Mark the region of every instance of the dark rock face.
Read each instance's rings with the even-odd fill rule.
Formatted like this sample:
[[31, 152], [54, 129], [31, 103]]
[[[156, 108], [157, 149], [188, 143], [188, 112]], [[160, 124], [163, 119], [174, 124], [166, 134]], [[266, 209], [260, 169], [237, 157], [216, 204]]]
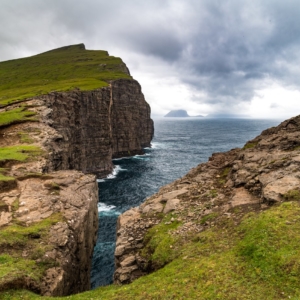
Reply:
[[73, 169], [80, 170], [86, 173], [96, 173], [100, 177], [109, 174], [112, 170], [113, 166], [111, 160], [114, 157], [127, 156], [143, 153], [142, 147], [149, 147], [154, 131], [153, 122], [150, 118], [150, 108], [148, 104], [145, 100], [138, 82], [134, 80], [121, 79], [111, 83], [110, 87], [85, 92], [75, 91], [68, 93], [52, 93], [44, 97], [45, 103], [49, 109], [45, 122], [47, 122], [61, 135], [52, 139], [50, 148], [55, 149], [51, 154], [49, 169], [52, 170]]
[[113, 157], [120, 157], [143, 153], [142, 148], [149, 147], [152, 139], [154, 130], [153, 127], [153, 122], [150, 118], [150, 106], [146, 103], [139, 84], [137, 81], [121, 79], [112, 83], [112, 106], [111, 110], [112, 152]]

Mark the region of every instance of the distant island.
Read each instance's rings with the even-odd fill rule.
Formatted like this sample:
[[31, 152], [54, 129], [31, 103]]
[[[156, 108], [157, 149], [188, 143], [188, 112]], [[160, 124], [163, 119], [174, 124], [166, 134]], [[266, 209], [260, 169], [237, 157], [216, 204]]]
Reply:
[[173, 110], [171, 111], [163, 117], [181, 117], [179, 118], [184, 117], [204, 117], [201, 115], [193, 116], [189, 116], [186, 110]]
[[189, 117], [189, 115], [188, 115], [186, 110], [173, 110], [171, 111], [164, 116], [165, 117]]

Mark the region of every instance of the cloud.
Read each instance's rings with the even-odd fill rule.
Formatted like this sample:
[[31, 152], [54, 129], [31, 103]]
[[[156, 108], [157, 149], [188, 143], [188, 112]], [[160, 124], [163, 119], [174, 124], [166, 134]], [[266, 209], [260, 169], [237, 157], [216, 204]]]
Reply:
[[[121, 56], [137, 79], [136, 74], [141, 76], [143, 89], [151, 96], [146, 98], [155, 105], [157, 111], [169, 109], [180, 102], [180, 92], [177, 96], [170, 90], [175, 89], [174, 82], [185, 90], [183, 106], [187, 105], [195, 110], [206, 109], [196, 113], [224, 113], [250, 106], [258, 92], [275, 83], [287, 89], [299, 89], [300, 37], [300, 8], [296, 0], [277, 1], [239, 0], [218, 1], [206, 0], [187, 0], [145, 1], [133, 0], [121, 1], [87, 0], [83, 2], [68, 0], [1, 0], [0, 18], [3, 25], [0, 29], [0, 60], [4, 60], [34, 54], [61, 46], [83, 42], [90, 48], [107, 50], [114, 55]], [[169, 87], [171, 96], [164, 101], [164, 105], [159, 105], [157, 100], [160, 91], [166, 96]], [[153, 92], [153, 80], [157, 82], [164, 82]]]
[[271, 103], [269, 107], [272, 109], [275, 109], [280, 107], [281, 106], [276, 103]]

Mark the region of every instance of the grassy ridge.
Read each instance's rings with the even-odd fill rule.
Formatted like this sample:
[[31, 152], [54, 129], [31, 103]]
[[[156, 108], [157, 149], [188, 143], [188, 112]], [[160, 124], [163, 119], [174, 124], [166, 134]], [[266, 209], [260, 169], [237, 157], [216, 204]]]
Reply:
[[[240, 226], [235, 226], [231, 219], [224, 218], [217, 226], [196, 235], [191, 235], [190, 239], [175, 245], [173, 240], [152, 243], [156, 255], [151, 258], [160, 260], [167, 252], [170, 256], [170, 249], [176, 253], [171, 262], [163, 268], [128, 285], [103, 287], [95, 290], [72, 296], [54, 298], [59, 299], [85, 300], [90, 299], [225, 299], [243, 299], [247, 300], [268, 299], [300, 299], [300, 208], [297, 201], [284, 203], [259, 214], [251, 213], [245, 216]], [[27, 291], [8, 291], [0, 295], [4, 299], [41, 299], [41, 297]], [[164, 225], [160, 224], [157, 228], [158, 235], [169, 228], [169, 234], [173, 231], [172, 225]], [[151, 239], [156, 237], [151, 232]], [[43, 299], [51, 299], [44, 296]]]
[[83, 90], [89, 90], [109, 85], [107, 81], [122, 78], [132, 78], [125, 71], [126, 66], [120, 58], [109, 56], [106, 51], [85, 50], [84, 45], [81, 44], [65, 47], [46, 52], [35, 56], [19, 59], [2, 62], [0, 64], [0, 106], [4, 106], [14, 102], [20, 100], [38, 95], [49, 93], [51, 91], [67, 91], [76, 88]]

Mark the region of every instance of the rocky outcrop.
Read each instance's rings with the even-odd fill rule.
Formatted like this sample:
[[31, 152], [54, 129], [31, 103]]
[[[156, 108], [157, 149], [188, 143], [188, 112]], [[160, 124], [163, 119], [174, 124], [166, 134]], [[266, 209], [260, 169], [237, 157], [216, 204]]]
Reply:
[[[25, 260], [30, 259], [34, 256], [37, 264], [49, 264], [55, 265], [47, 270], [41, 284], [29, 278], [23, 277], [8, 279], [4, 279], [4, 285], [0, 286], [0, 290], [7, 287], [29, 288], [44, 295], [58, 296], [83, 291], [90, 288], [90, 267], [98, 226], [97, 204], [98, 200], [97, 185], [93, 175], [84, 175], [77, 171], [59, 171], [48, 174], [43, 180], [38, 176], [19, 180], [17, 189], [0, 194], [1, 201], [7, 205], [7, 212], [1, 211], [0, 226], [8, 225], [12, 222], [22, 224], [30, 229], [30, 226], [48, 219], [52, 220], [56, 218], [55, 225], [49, 227], [49, 235], [43, 234], [37, 234], [32, 237], [35, 242], [47, 245], [47, 249], [41, 250], [41, 255], [33, 254], [40, 247], [29, 242], [23, 246], [21, 252], [16, 249], [16, 245], [7, 245], [1, 249], [0, 254], [16, 252]], [[18, 206], [14, 208], [13, 203]]]
[[[113, 167], [112, 157], [127, 156], [143, 152], [143, 147], [149, 146], [153, 135], [153, 123], [150, 117], [150, 107], [145, 101], [139, 83], [130, 79], [120, 79], [110, 83], [111, 86], [89, 91], [52, 92], [46, 95], [35, 97], [22, 103], [30, 111], [35, 113], [34, 119], [24, 122], [0, 128], [0, 147], [28, 145], [42, 149], [23, 162], [11, 160], [1, 160], [1, 172], [14, 180], [6, 181], [0, 180], [3, 184], [0, 191], [0, 230], [9, 230], [16, 227], [21, 233], [24, 227], [29, 229], [28, 241], [20, 248], [18, 243], [1, 240], [0, 256], [9, 253], [15, 257], [19, 257], [35, 269], [42, 270], [42, 279], [22, 271], [16, 276], [9, 272], [0, 280], [0, 291], [11, 288], [27, 288], [43, 295], [60, 296], [84, 291], [90, 289], [91, 260], [98, 230], [98, 189], [95, 175], [104, 176], [111, 172]], [[14, 104], [0, 110], [0, 112], [18, 108], [20, 104]], [[40, 233], [35, 229], [41, 227]]]
[[223, 153], [216, 153], [211, 156], [208, 162], [199, 165], [182, 178], [160, 189], [158, 193], [150, 197], [141, 205], [126, 212], [119, 217], [117, 232], [117, 245], [115, 253], [115, 259], [116, 269], [114, 277], [115, 283], [121, 284], [128, 283], [143, 275], [163, 266], [156, 266], [151, 260], [151, 253], [145, 254], [151, 248], [147, 247], [147, 241], [145, 237], [149, 229], [162, 222], [166, 225], [176, 222], [180, 224], [170, 235], [186, 237], [204, 231], [208, 228], [212, 227], [228, 218], [235, 224], [239, 223], [244, 214], [250, 211], [259, 212], [279, 202], [291, 200], [300, 200], [300, 115], [280, 124], [279, 126], [263, 131], [261, 135], [247, 143], [243, 149], [236, 149]]

